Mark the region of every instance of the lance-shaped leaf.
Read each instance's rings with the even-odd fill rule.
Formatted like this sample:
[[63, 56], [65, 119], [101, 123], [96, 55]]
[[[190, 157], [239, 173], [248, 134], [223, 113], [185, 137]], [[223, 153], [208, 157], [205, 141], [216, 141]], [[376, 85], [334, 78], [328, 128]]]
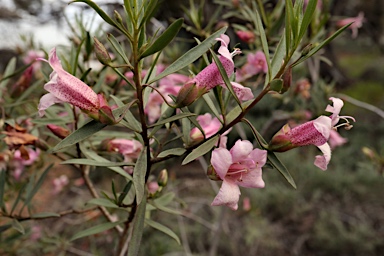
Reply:
[[142, 200], [142, 201], [138, 206], [137, 213], [136, 211], [134, 222], [133, 224], [132, 237], [129, 243], [128, 252], [128, 256], [137, 256], [139, 251], [140, 246], [143, 233], [144, 229], [144, 224], [146, 208], [146, 200]]
[[165, 119], [161, 120], [156, 123], [149, 126], [148, 126], [149, 128], [154, 127], [168, 123], [184, 118], [194, 116], [196, 116], [196, 114], [192, 113], [180, 113]]
[[140, 204], [143, 200], [144, 202], [143, 198], [145, 193], [145, 178], [147, 170], [147, 147], [144, 147], [139, 156], [136, 163], [133, 173], [133, 182], [135, 187], [137, 204]]
[[153, 228], [154, 228], [164, 233], [172, 238], [179, 244], [180, 244], [180, 240], [178, 236], [169, 228], [159, 223], [149, 219], [145, 219], [145, 223]]
[[110, 223], [110, 222], [97, 225], [85, 230], [79, 232], [72, 237], [71, 236], [70, 241], [73, 241], [80, 238], [92, 235], [97, 234], [115, 227], [116, 226], [124, 222], [125, 221], [118, 221], [116, 222]]
[[215, 62], [225, 84], [225, 85], [230, 92], [234, 99], [235, 99], [239, 106], [241, 106], [241, 103], [239, 99], [234, 91], [230, 81], [226, 72], [221, 62], [215, 53], [210, 49], [214, 62]]
[[303, 37], [309, 25], [312, 20], [313, 15], [316, 9], [317, 4], [317, 0], [311, 0], [313, 1], [308, 1], [308, 2], [303, 19], [302, 20], [300, 27], [298, 39], [301, 40]]
[[108, 167], [127, 166], [132, 166], [136, 165], [134, 163], [124, 162], [118, 162], [104, 161], [106, 162], [101, 161], [84, 158], [79, 158], [75, 159], [71, 159], [61, 162], [61, 164], [73, 164], [86, 165], [93, 166]]
[[47, 176], [49, 170], [52, 168], [53, 164], [50, 164], [45, 170], [35, 185], [30, 191], [28, 190], [27, 189], [28, 193], [26, 195], [26, 199], [22, 208], [25, 206], [30, 204], [30, 202], [34, 196], [40, 188], [42, 185], [44, 181], [46, 176]]
[[200, 44], [194, 47], [187, 52], [170, 65], [161, 73], [154, 78], [150, 80], [148, 84], [150, 84], [168, 75], [176, 72], [183, 68], [192, 63], [205, 53], [206, 53], [211, 46], [215, 43], [215, 39], [220, 37], [220, 35], [224, 33], [228, 27], [224, 27], [214, 33]]
[[35, 219], [44, 218], [49, 218], [60, 217], [60, 214], [51, 212], [42, 212], [34, 214], [33, 215], [32, 213], [31, 218]]
[[[72, 133], [60, 142], [52, 149], [51, 148], [49, 152], [56, 152], [65, 148], [69, 146], [71, 146], [88, 138], [97, 132], [101, 130], [107, 126], [107, 124], [104, 124], [94, 120], [92, 120]], [[114, 116], [118, 116], [118, 119], [120, 119], [122, 115], [126, 113], [129, 106], [130, 105], [127, 105], [114, 110], [113, 111]]]
[[187, 157], [183, 160], [182, 165], [184, 165], [207, 153], [216, 145], [219, 138], [219, 135], [216, 135], [205, 142], [198, 147], [193, 150], [192, 151], [191, 153], [187, 155]]
[[123, 49], [121, 45], [118, 41], [112, 34], [108, 34], [107, 37], [108, 40], [116, 51], [122, 58], [126, 64], [131, 65], [131, 64], [126, 54], [124, 49]]
[[184, 154], [186, 150], [183, 148], [174, 148], [166, 150], [165, 150], [160, 153], [157, 157], [161, 158], [164, 157], [171, 155], [178, 156], [180, 156]]
[[[272, 165], [275, 169], [279, 171], [288, 182], [290, 184], [296, 189], [296, 185], [291, 175], [287, 169], [284, 165], [277, 157], [273, 152], [269, 151], [267, 156], [268, 160], [268, 163]], [[244, 122], [249, 125], [256, 139], [259, 144], [259, 146], [265, 149], [268, 149], [268, 145], [264, 139], [261, 135], [249, 121], [245, 119], [243, 119]]]
[[101, 206], [111, 208], [119, 208], [119, 206], [109, 200], [105, 198], [94, 198], [90, 200], [86, 203], [88, 204], [92, 204], [94, 205]]
[[173, 22], [156, 40], [141, 54], [140, 58], [144, 58], [162, 50], [163, 49], [175, 38], [183, 24], [183, 18], [180, 18]]
[[25, 229], [24, 228], [21, 224], [17, 219], [13, 219], [12, 222], [12, 228], [13, 228], [22, 234], [26, 233], [25, 232]]
[[316, 46], [306, 55], [301, 57], [299, 60], [292, 64], [292, 68], [293, 67], [301, 63], [307, 59], [312, 56], [316, 53], [322, 48], [329, 43], [334, 39], [342, 32], [352, 24], [353, 23], [350, 23], [337, 30], [337, 31], [325, 40]]

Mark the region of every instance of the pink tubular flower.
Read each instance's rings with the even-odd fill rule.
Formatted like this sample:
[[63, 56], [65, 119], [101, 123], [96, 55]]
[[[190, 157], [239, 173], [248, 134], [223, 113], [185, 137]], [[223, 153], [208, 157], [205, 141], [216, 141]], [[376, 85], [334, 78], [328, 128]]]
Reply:
[[[322, 156], [318, 155], [315, 160], [314, 165], [325, 171], [331, 158], [331, 148], [327, 142], [330, 138], [332, 130], [341, 126], [352, 127], [349, 123], [348, 119], [355, 121], [354, 117], [344, 116], [339, 116], [340, 111], [344, 103], [340, 99], [332, 97], [329, 99], [333, 101], [333, 106], [328, 105], [325, 110], [332, 113], [330, 117], [325, 116], [321, 116], [314, 120], [310, 121], [291, 129], [288, 124], [281, 128], [279, 132], [274, 135], [269, 144], [269, 149], [276, 152], [284, 152], [293, 148], [310, 145], [315, 145], [321, 150], [323, 154]], [[347, 122], [336, 126], [341, 118]]]
[[34, 150], [31, 148], [27, 148], [26, 146], [25, 150], [27, 151], [23, 154], [27, 154], [25, 155], [24, 156], [20, 149], [15, 151], [14, 154], [13, 158], [10, 164], [14, 169], [12, 175], [16, 180], [19, 180], [26, 166], [30, 166], [38, 160], [40, 154], [40, 150], [38, 149]]
[[166, 99], [168, 103], [173, 102], [169, 95], [177, 95], [180, 89], [181, 89], [181, 85], [185, 83], [190, 77], [180, 74], [171, 74], [159, 80], [159, 84], [158, 91], [154, 91], [150, 94], [148, 102], [144, 110], [148, 117], [149, 123], [153, 123], [160, 117], [161, 113], [161, 106], [164, 102], [163, 97], [159, 93], [159, 91]]
[[40, 100], [39, 106], [38, 107], [39, 111], [39, 115], [42, 116], [45, 114], [45, 110], [50, 106], [56, 103], [62, 103], [67, 102], [84, 110], [91, 113], [95, 113], [99, 111], [100, 105], [99, 100], [97, 94], [86, 84], [76, 77], [70, 74], [62, 68], [60, 61], [56, 54], [56, 50], [55, 48], [50, 51], [48, 62], [53, 70], [50, 76], [50, 81], [44, 85], [44, 89], [48, 91], [49, 93], [43, 96]]
[[108, 150], [109, 151], [113, 151], [118, 152], [124, 156], [124, 161], [126, 162], [130, 162], [134, 159], [137, 159], [140, 153], [142, 148], [142, 144], [138, 141], [134, 140], [122, 139], [114, 139], [109, 141], [107, 146]]
[[250, 188], [263, 188], [265, 184], [262, 178], [262, 168], [266, 162], [267, 158], [267, 151], [258, 149], [253, 149], [253, 146], [251, 142], [247, 141], [238, 140], [230, 151], [225, 148], [217, 148], [212, 152], [211, 163], [215, 171], [223, 182], [219, 192], [211, 204], [212, 206], [225, 205], [229, 207], [233, 210], [237, 210], [239, 198], [241, 193], [240, 192], [239, 186]]
[[[176, 103], [180, 106], [186, 106], [191, 104], [199, 97], [213, 88], [219, 85], [225, 87], [225, 84], [216, 64], [213, 62], [205, 68], [191, 80], [184, 85], [177, 97]], [[218, 38], [216, 40], [221, 42], [221, 45], [218, 51], [220, 55], [219, 59], [227, 74], [229, 78], [234, 72], [235, 67], [232, 58], [242, 52], [238, 49], [236, 49], [231, 53], [229, 52], [228, 47], [230, 39], [227, 35], [223, 34]], [[231, 83], [237, 96], [241, 100], [248, 100], [253, 98], [253, 94], [250, 88], [243, 87], [242, 85], [238, 84]]]
[[[222, 125], [219, 120], [215, 117], [212, 118], [212, 114], [207, 113], [203, 115], [201, 115], [196, 118], [199, 124], [204, 131], [206, 138], [208, 138], [215, 134], [220, 129]], [[199, 140], [204, 139], [204, 137], [200, 130], [196, 127], [192, 129], [190, 133], [190, 137], [195, 140]]]
[[359, 12], [358, 16], [354, 17], [346, 18], [338, 21], [336, 25], [338, 26], [336, 27], [342, 27], [352, 22], [353, 22], [349, 27], [352, 31], [352, 38], [356, 38], [358, 34], [358, 29], [362, 27], [364, 20], [365, 22], [364, 14], [363, 12]]
[[252, 76], [261, 73], [267, 73], [268, 71], [268, 67], [265, 54], [261, 51], [257, 51], [257, 52], [253, 54], [251, 53], [247, 55], [247, 63], [242, 67], [241, 72], [246, 76]]

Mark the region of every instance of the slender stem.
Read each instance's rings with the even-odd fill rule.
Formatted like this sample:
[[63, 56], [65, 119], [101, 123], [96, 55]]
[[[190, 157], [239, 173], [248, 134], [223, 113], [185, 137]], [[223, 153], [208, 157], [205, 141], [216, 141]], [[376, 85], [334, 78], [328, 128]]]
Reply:
[[[95, 188], [94, 187], [92, 182], [90, 178], [89, 177], [89, 166], [83, 166], [85, 167], [81, 168], [82, 174], [82, 176], [87, 187], [91, 194], [94, 198], [99, 198], [99, 196]], [[114, 222], [114, 219], [106, 208], [102, 206], [98, 206], [98, 207], [102, 213], [107, 219], [108, 221], [113, 222]], [[115, 230], [117, 230], [117, 232], [121, 234], [123, 231], [123, 229], [119, 226], [115, 226]]]

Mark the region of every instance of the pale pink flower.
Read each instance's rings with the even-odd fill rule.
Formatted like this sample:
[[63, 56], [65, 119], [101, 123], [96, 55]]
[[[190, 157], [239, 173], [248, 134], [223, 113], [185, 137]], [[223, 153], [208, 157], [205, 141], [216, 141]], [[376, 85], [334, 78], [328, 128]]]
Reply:
[[[322, 151], [323, 155], [318, 155], [315, 160], [314, 165], [325, 171], [331, 158], [331, 148], [327, 142], [329, 139], [332, 130], [340, 126], [350, 126], [348, 118], [354, 121], [356, 120], [352, 117], [348, 116], [338, 116], [343, 105], [343, 101], [337, 98], [332, 97], [329, 99], [333, 101], [333, 106], [328, 105], [325, 110], [332, 113], [330, 117], [325, 116], [321, 116], [314, 120], [305, 123], [291, 129], [288, 124], [281, 128], [279, 132], [274, 135], [269, 145], [270, 150], [278, 152], [284, 152], [293, 148], [310, 145], [315, 145]], [[347, 121], [337, 126], [336, 126], [340, 119]]]
[[97, 113], [101, 106], [99, 100], [98, 95], [86, 84], [76, 77], [70, 74], [62, 68], [62, 66], [56, 54], [56, 50], [54, 47], [50, 53], [48, 62], [53, 70], [50, 76], [50, 81], [44, 85], [44, 89], [50, 93], [44, 95], [41, 99], [38, 107], [40, 116], [44, 115], [47, 108], [56, 103], [62, 103], [67, 102], [89, 113]]
[[21, 151], [17, 149], [14, 153], [13, 158], [10, 163], [10, 164], [13, 168], [12, 176], [17, 180], [19, 180], [26, 166], [29, 166], [36, 162], [39, 157], [40, 153], [39, 149], [34, 150], [31, 148], [24, 148], [26, 149], [28, 154], [28, 158], [26, 160], [22, 155]]
[[252, 31], [246, 30], [239, 30], [241, 31], [237, 31], [236, 34], [240, 39], [241, 40], [246, 43], [249, 44], [253, 43], [255, 40], [255, 35]]
[[184, 75], [178, 74], [170, 74], [159, 81], [158, 92], [154, 91], [150, 94], [148, 102], [144, 110], [148, 117], [149, 123], [153, 123], [160, 117], [161, 113], [161, 106], [164, 102], [163, 97], [159, 94], [159, 91], [166, 99], [168, 103], [173, 102], [169, 95], [177, 95], [181, 88], [181, 85], [185, 83], [190, 77]]
[[340, 135], [337, 131], [332, 129], [330, 133], [329, 142], [329, 146], [330, 144], [331, 149], [333, 149], [339, 146], [341, 146], [348, 142], [348, 139], [345, 138]]
[[246, 211], [250, 211], [251, 209], [251, 202], [249, 197], [244, 197], [243, 200], [243, 210]]
[[53, 179], [52, 183], [54, 187], [53, 188], [53, 194], [57, 194], [61, 192], [65, 186], [67, 186], [69, 184], [69, 180], [67, 176], [66, 175], [62, 175], [57, 178]]
[[241, 72], [243, 76], [247, 76], [248, 77], [261, 73], [267, 73], [268, 71], [268, 67], [265, 54], [261, 51], [257, 51], [256, 53], [249, 53], [247, 56], [247, 61], [245, 65], [241, 68]]
[[225, 148], [217, 148], [212, 152], [211, 163], [215, 171], [223, 182], [218, 194], [213, 201], [211, 205], [216, 206], [221, 205], [225, 205], [229, 207], [233, 210], [237, 210], [239, 198], [241, 193], [240, 192], [239, 186], [250, 188], [263, 188], [265, 184], [262, 178], [262, 168], [266, 162], [267, 158], [267, 151], [258, 149], [253, 149], [253, 146], [251, 142], [247, 141], [238, 140], [230, 151]]
[[32, 64], [33, 70], [33, 72], [35, 72], [41, 68], [41, 62], [35, 60], [41, 59], [39, 58], [44, 58], [45, 54], [43, 51], [39, 50], [28, 50], [26, 54], [23, 59], [24, 64], [30, 64], [31, 62], [35, 62]]
[[364, 14], [363, 12], [359, 12], [358, 16], [354, 17], [347, 18], [340, 20], [336, 23], [337, 27], [342, 27], [352, 22], [353, 22], [349, 27], [352, 31], [352, 38], [356, 38], [358, 34], [358, 29], [362, 27], [364, 20], [365, 22]]
[[[225, 88], [225, 84], [216, 64], [213, 62], [205, 68], [199, 73], [191, 80], [184, 85], [179, 94], [176, 101], [179, 105], [184, 106], [190, 105], [192, 103], [199, 97], [210, 90], [219, 85]], [[223, 34], [222, 33], [221, 37], [216, 39], [216, 40], [221, 42], [221, 45], [218, 51], [220, 55], [219, 59], [229, 78], [234, 72], [235, 67], [232, 57], [242, 52], [238, 49], [236, 49], [231, 53], [229, 52], [228, 47], [230, 39], [227, 35]], [[240, 100], [249, 100], [253, 98], [253, 94], [250, 88], [243, 87], [243, 86], [237, 83], [236, 84], [232, 83], [235, 93]]]
[[123, 139], [114, 139], [109, 141], [107, 147], [108, 151], [112, 151], [117, 152], [123, 155], [124, 157], [124, 161], [127, 162], [131, 162], [136, 159], [138, 158], [142, 149], [142, 145], [139, 141], [135, 140]]
[[43, 227], [39, 226], [36, 225], [31, 228], [31, 234], [30, 238], [32, 241], [36, 241], [41, 238], [42, 234], [42, 228]]
[[[196, 118], [199, 124], [204, 131], [205, 135], [205, 138], [209, 138], [215, 134], [222, 128], [222, 124], [221, 123], [216, 117], [212, 117], [212, 115], [208, 113], [207, 113], [203, 115], [200, 115]], [[196, 127], [195, 127], [190, 131], [190, 136], [193, 140], [198, 141], [203, 140], [204, 136], [200, 130]], [[228, 139], [226, 135], [230, 132], [231, 129], [228, 129], [227, 131], [220, 136], [220, 142], [219, 147], [226, 147], [227, 139]]]
[[152, 181], [147, 183], [147, 188], [150, 195], [154, 195], [159, 189], [159, 186], [157, 182], [156, 181]]

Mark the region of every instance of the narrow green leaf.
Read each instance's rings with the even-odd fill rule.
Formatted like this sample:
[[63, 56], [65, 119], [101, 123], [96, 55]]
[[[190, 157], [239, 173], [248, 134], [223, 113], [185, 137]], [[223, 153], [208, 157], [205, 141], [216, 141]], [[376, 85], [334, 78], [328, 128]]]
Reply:
[[13, 204], [12, 208], [10, 212], [10, 215], [12, 215], [22, 196], [24, 192], [26, 187], [27, 187], [27, 184], [25, 184], [19, 189], [17, 197]]
[[277, 157], [273, 152], [269, 151], [268, 152], [268, 161], [275, 169], [279, 171], [292, 187], [296, 189], [297, 187], [291, 175], [285, 166]]
[[123, 49], [121, 45], [118, 41], [112, 34], [108, 34], [107, 37], [108, 40], [119, 55], [121, 56], [125, 63], [131, 65], [131, 64], [126, 54], [124, 49]]
[[149, 0], [149, 2], [145, 4], [145, 10], [143, 18], [139, 26], [139, 30], [147, 21], [147, 20], [153, 16], [157, 6], [158, 0]]
[[122, 193], [119, 196], [117, 202], [118, 205], [122, 204], [122, 203], [124, 200], [126, 196], [130, 190], [133, 183], [130, 181], [128, 181], [128, 182], [124, 188]]
[[230, 81], [226, 72], [221, 62], [215, 53], [210, 49], [213, 59], [216, 64], [222, 78], [225, 84], [225, 85], [234, 99], [235, 99], [239, 106], [241, 106], [241, 103], [239, 99], [234, 91]]
[[0, 93], [2, 93], [2, 90], [5, 86], [7, 82], [11, 76], [14, 72], [16, 67], [16, 57], [13, 57], [8, 63], [5, 69], [4, 73], [2, 77], [4, 78], [0, 79]]
[[171, 149], [165, 150], [160, 153], [157, 157], [161, 158], [164, 157], [171, 155], [180, 156], [184, 154], [186, 150], [183, 148], [173, 148]]
[[312, 20], [313, 15], [316, 9], [317, 4], [317, 0], [311, 0], [313, 1], [308, 1], [308, 2], [303, 19], [302, 20], [300, 27], [298, 39], [301, 40], [303, 37], [308, 27]]
[[175, 197], [175, 193], [173, 192], [169, 192], [167, 193], [166, 193], [162, 195], [161, 196], [161, 197], [155, 199], [154, 201], [156, 205], [160, 205], [165, 206], [169, 204], [174, 201]]
[[170, 208], [163, 205], [157, 204], [154, 202], [150, 203], [156, 208], [164, 212], [176, 215], [182, 215], [182, 212], [176, 209]]
[[17, 219], [13, 219], [12, 222], [12, 228], [13, 228], [22, 234], [26, 234], [25, 233], [24, 227], [21, 224]]
[[127, 166], [132, 166], [136, 165], [134, 163], [126, 162], [110, 162], [112, 161], [104, 162], [95, 160], [84, 158], [79, 158], [75, 159], [70, 159], [62, 162], [59, 164], [75, 164], [84, 165], [95, 166], [108, 167]]
[[192, 63], [205, 53], [212, 46], [215, 41], [215, 39], [220, 37], [220, 35], [224, 33], [228, 27], [224, 27], [214, 33], [200, 44], [194, 47], [187, 52], [170, 65], [161, 73], [154, 78], [150, 80], [148, 84], [150, 84], [168, 75], [176, 72], [183, 68]]
[[156, 40], [141, 54], [140, 58], [144, 58], [153, 54], [160, 51], [166, 47], [176, 36], [181, 28], [183, 24], [183, 18], [180, 18], [173, 22]]
[[211, 110], [214, 115], [221, 121], [222, 118], [216, 107], [209, 94], [210, 93], [207, 93], [202, 96], [207, 105]]
[[261, 135], [252, 124], [250, 121], [244, 118], [241, 120], [246, 123], [250, 128], [254, 136], [257, 140], [259, 144], [262, 148], [267, 149], [268, 147], [268, 145]]
[[109, 24], [115, 27], [118, 27], [117, 23], [108, 16], [96, 3], [90, 0], [75, 0], [68, 3], [71, 4], [77, 2], [81, 2], [85, 3], [97, 12], [101, 18]]
[[196, 116], [196, 114], [192, 113], [180, 113], [165, 119], [161, 120], [154, 124], [147, 126], [150, 128], [154, 127], [168, 123], [184, 118], [194, 116]]
[[[96, 153], [93, 151], [89, 150], [82, 144], [80, 144], [80, 148], [86, 157], [90, 158], [99, 162], [112, 162], [107, 159], [100, 156]], [[115, 172], [128, 179], [128, 180], [132, 180], [132, 179], [131, 175], [126, 172], [125, 170], [120, 167], [107, 166], [107, 168]]]
[[285, 0], [285, 29], [286, 47], [286, 56], [289, 56], [292, 44], [292, 24], [291, 20], [293, 19], [293, 10], [292, 1], [290, 0]]
[[57, 152], [65, 148], [73, 145], [89, 137], [106, 127], [107, 125], [94, 120], [91, 120], [91, 121], [87, 123], [83, 126], [77, 130], [72, 133], [60, 142], [52, 149], [51, 148], [50, 152]]
[[96, 234], [110, 229], [124, 222], [125, 221], [119, 221], [111, 223], [111, 222], [100, 224], [96, 226], [90, 228], [79, 232], [70, 238], [70, 241], [73, 241], [80, 238]]
[[4, 196], [5, 186], [6, 172], [4, 170], [0, 170], [0, 207], [2, 210], [4, 206], [5, 208], [4, 201]]
[[129, 243], [128, 252], [128, 256], [137, 256], [139, 252], [142, 237], [144, 229], [144, 222], [146, 210], [146, 200], [142, 200], [138, 207], [137, 211], [135, 215], [135, 219], [133, 224], [132, 237]]
[[255, 17], [256, 27], [258, 30], [260, 37], [263, 50], [263, 51], [265, 55], [268, 68], [268, 73], [267, 75], [268, 79], [265, 79], [265, 85], [267, 85], [272, 78], [271, 63], [268, 44], [265, 32], [262, 22], [262, 21], [258, 12], [256, 8], [255, 11]]
[[31, 193], [27, 193], [23, 208], [24, 208], [25, 205], [29, 205], [31, 200], [40, 188], [44, 181], [46, 176], [47, 176], [49, 170], [52, 168], [53, 164], [50, 164], [45, 170], [42, 174], [37, 182], [33, 188], [30, 192]]
[[164, 233], [172, 238], [180, 245], [180, 240], [179, 238], [172, 230], [165, 226], [159, 223], [149, 219], [145, 219], [145, 223], [153, 228], [154, 228]]
[[284, 57], [286, 53], [286, 40], [285, 35], [282, 35], [282, 36], [278, 44], [275, 52], [273, 56], [271, 64], [272, 74], [272, 79], [275, 79], [275, 77], [280, 69], [283, 63]]
[[119, 208], [119, 206], [109, 200], [105, 198], [94, 198], [90, 200], [85, 204], [91, 204], [95, 205], [100, 206], [111, 208]]
[[292, 63], [292, 67], [296, 66], [304, 61], [315, 54], [316, 53], [322, 48], [329, 43], [334, 39], [342, 32], [352, 24], [353, 23], [350, 23], [337, 30], [337, 31], [325, 40], [319, 44], [308, 53], [307, 55], [300, 58], [298, 62], [297, 60], [293, 65]]
[[182, 165], [184, 165], [207, 153], [216, 145], [219, 138], [219, 135], [216, 135], [205, 142], [198, 147], [193, 150], [192, 151], [191, 153], [187, 155], [185, 159], [183, 160]]
[[146, 200], [145, 197], [143, 201], [143, 199], [145, 192], [145, 178], [147, 170], [147, 152], [148, 148], [144, 147], [138, 159], [137, 160], [133, 173], [133, 182], [135, 187], [137, 204], [140, 204], [141, 202]]
[[32, 218], [36, 219], [41, 218], [57, 217], [60, 217], [60, 214], [55, 213], [51, 212], [42, 212], [40, 213], [32, 214], [31, 217]]

